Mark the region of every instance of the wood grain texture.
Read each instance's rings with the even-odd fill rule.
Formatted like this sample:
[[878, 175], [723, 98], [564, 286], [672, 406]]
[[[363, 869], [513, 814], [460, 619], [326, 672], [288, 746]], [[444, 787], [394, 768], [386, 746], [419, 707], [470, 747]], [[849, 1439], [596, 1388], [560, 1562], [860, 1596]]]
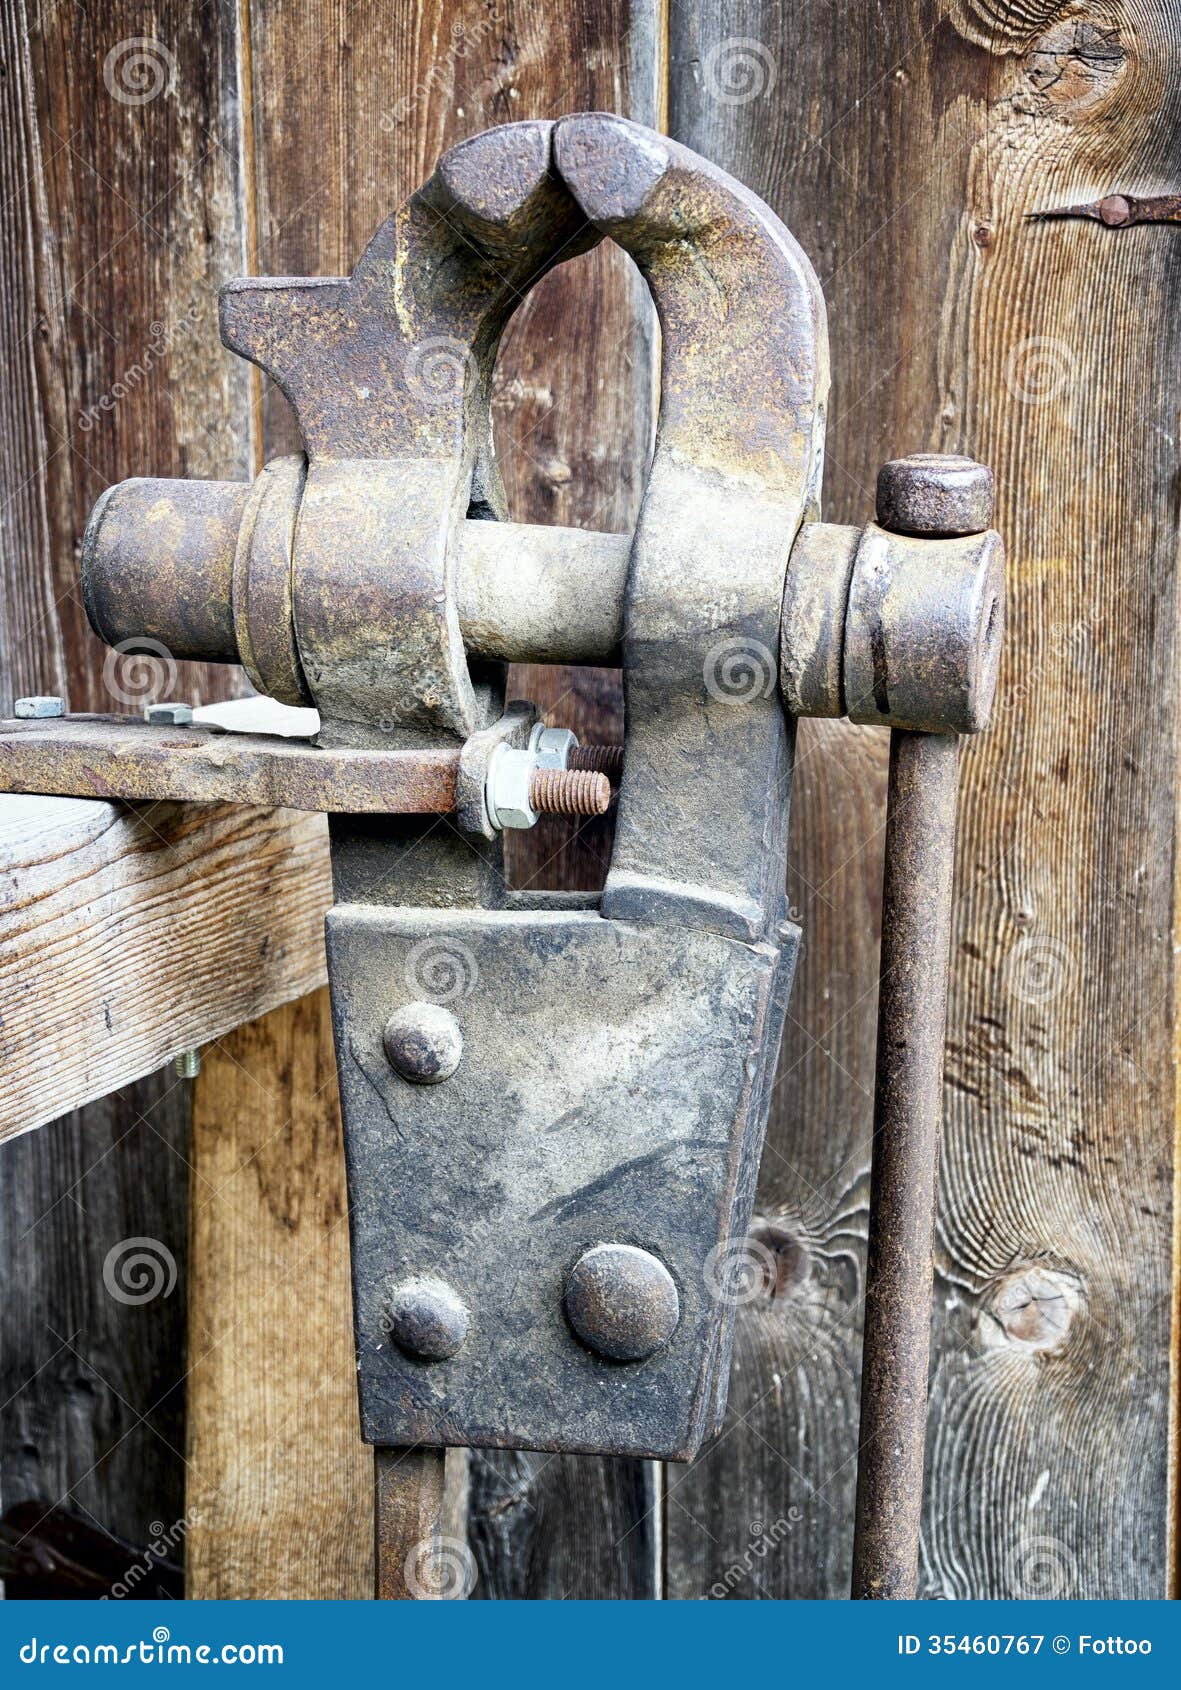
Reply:
[[[148, 12], [135, 0], [86, 7], [14, 1], [0, 9], [0, 592], [0, 713], [10, 715], [13, 696], [34, 692], [63, 693], [75, 709], [133, 706], [155, 690], [209, 698], [218, 684], [209, 670], [173, 667], [164, 653], [144, 670], [108, 657], [86, 629], [78, 583], [78, 542], [89, 506], [107, 482], [132, 473], [234, 475], [248, 467], [242, 439], [231, 428], [246, 383], [217, 345], [215, 282], [241, 264], [233, 93], [236, 62], [232, 5], [211, 0], [162, 0]], [[0, 1162], [0, 1276], [22, 1289], [0, 1312], [6, 1408], [0, 1421], [0, 1492], [6, 1505], [25, 1497], [79, 1501], [108, 1529], [145, 1543], [153, 1520], [167, 1526], [181, 1515], [183, 1326], [188, 1090], [170, 1073], [147, 1080], [4, 1149]], [[102, 1270], [110, 1249], [138, 1235], [158, 1240], [177, 1263], [173, 1293], [140, 1306], [121, 1304], [105, 1289]], [[154, 84], [127, 80], [127, 39], [147, 34], [159, 43], [163, 78], [154, 99], [137, 99]]]
[[[657, 114], [653, 9], [613, 0], [589, 14], [571, 5], [542, 9], [504, 0], [418, 5], [305, 6], [296, 13], [274, 0], [251, 0], [250, 140], [257, 197], [255, 266], [260, 273], [333, 274], [349, 271], [377, 226], [428, 174], [446, 147], [495, 123], [595, 106], [652, 119]], [[499, 453], [515, 518], [625, 530], [634, 520], [649, 437], [651, 315], [617, 253], [599, 252], [545, 280], [513, 321], [498, 368], [494, 403]], [[511, 1585], [518, 1594], [651, 1595], [657, 1589], [659, 1530], [652, 1473], [631, 1463], [611, 1471], [597, 1461], [516, 1457], [517, 1504], [506, 1514], [497, 1472], [475, 1455], [471, 1462], [471, 1538], [479, 1557], [476, 1597]], [[514, 677], [514, 686], [589, 739], [620, 736], [617, 682], [599, 672], [534, 671]], [[598, 885], [605, 870], [609, 836], [601, 826], [577, 830], [560, 822], [541, 828], [512, 866], [516, 881], [536, 885]], [[249, 1514], [221, 1515], [206, 1558], [193, 1566], [193, 1593], [229, 1592], [248, 1564]], [[285, 400], [268, 385], [261, 406], [264, 456], [297, 441]], [[309, 1437], [300, 1453], [314, 1468], [327, 1461], [326, 1487], [341, 1431], [324, 1425], [322, 1446]], [[339, 1166], [306, 1163], [306, 1177], [321, 1189], [337, 1189]], [[271, 1542], [277, 1542], [303, 1525], [276, 1504]], [[199, 1420], [217, 1408], [212, 1395], [193, 1405]], [[351, 1493], [340, 1494], [342, 1517], [352, 1509]], [[345, 1255], [343, 1232], [328, 1246]], [[217, 1295], [234, 1295], [223, 1274]], [[208, 1071], [199, 1082], [203, 1094], [214, 1082]]]
[[235, 1032], [206, 1057], [194, 1098], [189, 1355], [187, 1594], [203, 1598], [365, 1598], [371, 1594], [373, 1575], [373, 1462], [359, 1435], [348, 1270], [346, 1198], [327, 991], [323, 990]]
[[[825, 515], [848, 522], [868, 515], [877, 463], [910, 449], [964, 450], [994, 465], [1009, 556], [1010, 623], [996, 726], [964, 756], [939, 1226], [926, 1514], [920, 1587], [927, 1596], [1157, 1596], [1165, 1593], [1170, 1236], [1177, 1083], [1172, 1039], [1176, 758], [1175, 612], [1178, 250], [1163, 229], [1024, 223], [1023, 213], [1120, 189], [1147, 194], [1174, 188], [1181, 17], [1174, 4], [1004, 6], [985, 0], [801, 10], [748, 1], [672, 13], [672, 129], [768, 197], [815, 261], [828, 301], [834, 373]], [[842, 1596], [847, 1590], [856, 1428], [855, 1387], [865, 1212], [884, 737], [833, 727], [802, 737], [790, 884], [807, 932], [759, 1196], [775, 1268], [741, 1318], [731, 1416], [720, 1442], [669, 1495], [669, 1594]], [[758, 43], [748, 84], [725, 81], [737, 37]]]
[[324, 819], [296, 813], [217, 806], [161, 804], [136, 808], [83, 799], [7, 797], [0, 798], [0, 1139], [28, 1130], [156, 1071], [182, 1051], [214, 1041], [240, 1024], [324, 984], [323, 915], [332, 898]]

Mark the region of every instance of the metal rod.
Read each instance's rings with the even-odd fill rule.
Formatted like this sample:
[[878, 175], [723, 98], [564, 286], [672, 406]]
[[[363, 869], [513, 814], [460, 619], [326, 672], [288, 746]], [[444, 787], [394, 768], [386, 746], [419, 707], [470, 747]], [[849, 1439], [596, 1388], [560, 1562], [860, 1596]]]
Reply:
[[380, 1600], [433, 1599], [444, 1593], [440, 1584], [439, 1567], [445, 1453], [442, 1448], [420, 1447], [411, 1449], [377, 1447], [374, 1452], [375, 1506], [375, 1596]]
[[856, 1599], [906, 1599], [915, 1596], [923, 1486], [931, 1312], [933, 1229], [937, 1184], [959, 742], [951, 736], [894, 731], [891, 736], [883, 900], [875, 1099], [852, 1597]]

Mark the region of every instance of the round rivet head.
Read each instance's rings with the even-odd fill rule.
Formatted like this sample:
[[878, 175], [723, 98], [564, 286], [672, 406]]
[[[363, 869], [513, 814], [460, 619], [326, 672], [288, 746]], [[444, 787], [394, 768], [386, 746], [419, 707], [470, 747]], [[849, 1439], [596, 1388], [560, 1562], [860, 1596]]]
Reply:
[[457, 1071], [463, 1052], [463, 1037], [457, 1018], [443, 1006], [428, 1002], [413, 1002], [394, 1012], [385, 1026], [383, 1039], [386, 1055], [392, 1067], [403, 1079], [416, 1084], [435, 1084], [448, 1080]]
[[654, 1255], [630, 1245], [604, 1244], [587, 1251], [573, 1267], [566, 1286], [564, 1307], [572, 1329], [585, 1346], [606, 1359], [619, 1362], [642, 1361], [662, 1347], [675, 1331], [680, 1316], [679, 1299], [675, 1282], [665, 1266]]
[[439, 1362], [454, 1356], [466, 1341], [470, 1324], [470, 1312], [460, 1297], [445, 1281], [429, 1277], [415, 1277], [397, 1284], [387, 1302], [387, 1325], [392, 1340], [403, 1353], [412, 1359], [424, 1362]]
[[995, 482], [990, 469], [968, 457], [938, 454], [917, 454], [885, 463], [877, 474], [876, 515], [879, 526], [898, 534], [934, 537], [983, 533], [992, 527], [995, 505]]

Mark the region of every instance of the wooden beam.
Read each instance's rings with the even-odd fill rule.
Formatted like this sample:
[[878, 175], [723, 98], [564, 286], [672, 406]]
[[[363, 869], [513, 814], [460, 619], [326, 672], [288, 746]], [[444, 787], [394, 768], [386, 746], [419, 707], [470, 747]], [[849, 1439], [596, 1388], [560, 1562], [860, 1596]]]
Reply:
[[0, 1106], [0, 1139], [27, 1131], [160, 1068], [181, 1051], [214, 1042], [243, 1022], [310, 991], [325, 980], [322, 923], [331, 893], [324, 819], [291, 811], [163, 803], [138, 809], [84, 798], [0, 797]]

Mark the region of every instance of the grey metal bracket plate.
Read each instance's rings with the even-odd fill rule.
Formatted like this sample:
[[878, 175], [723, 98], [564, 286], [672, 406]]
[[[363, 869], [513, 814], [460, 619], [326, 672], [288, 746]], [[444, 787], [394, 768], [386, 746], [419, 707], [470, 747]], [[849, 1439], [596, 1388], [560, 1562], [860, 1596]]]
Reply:
[[[784, 927], [779, 947], [681, 927], [633, 926], [589, 912], [409, 911], [342, 903], [327, 916], [328, 949], [349, 1178], [355, 1313], [363, 1436], [380, 1445], [436, 1444], [619, 1452], [688, 1460], [715, 1423], [724, 1400], [733, 1313], [711, 1269], [712, 1253], [746, 1231], [765, 1121], [766, 1097], [798, 944], [798, 929]], [[681, 1319], [664, 1347], [642, 1362], [608, 1363], [579, 1344], [562, 1313], [566, 1275], [584, 1251], [600, 1243], [629, 1243], [660, 1258], [678, 1285]], [[427, 1364], [404, 1356], [388, 1336], [388, 1298], [394, 1284], [416, 1274], [445, 1280], [471, 1309], [467, 1341], [451, 1359]], [[382, 1049], [385, 1020], [409, 1001], [444, 1001], [460, 1022], [465, 1048], [457, 1073], [442, 1085], [414, 1086], [393, 1072]]]

